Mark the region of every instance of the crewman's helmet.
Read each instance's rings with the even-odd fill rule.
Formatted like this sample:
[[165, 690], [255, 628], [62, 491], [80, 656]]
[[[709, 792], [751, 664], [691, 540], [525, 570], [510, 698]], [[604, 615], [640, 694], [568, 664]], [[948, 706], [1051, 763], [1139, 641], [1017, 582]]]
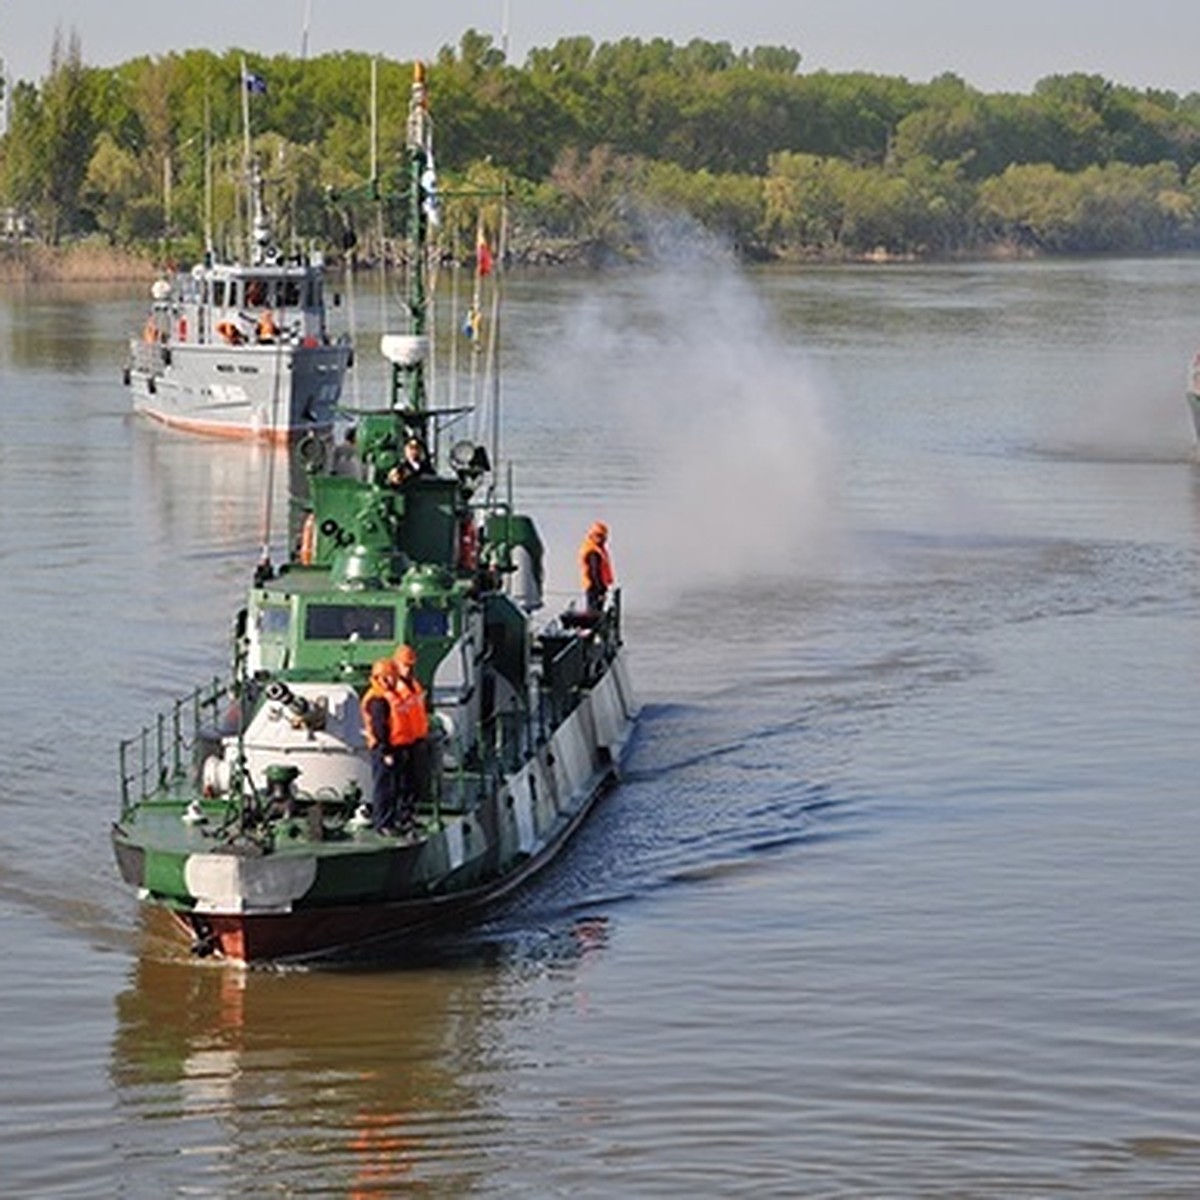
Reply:
[[374, 663], [371, 670], [371, 680], [387, 686], [394, 684], [397, 678], [397, 672], [396, 663], [390, 658], [381, 658]]

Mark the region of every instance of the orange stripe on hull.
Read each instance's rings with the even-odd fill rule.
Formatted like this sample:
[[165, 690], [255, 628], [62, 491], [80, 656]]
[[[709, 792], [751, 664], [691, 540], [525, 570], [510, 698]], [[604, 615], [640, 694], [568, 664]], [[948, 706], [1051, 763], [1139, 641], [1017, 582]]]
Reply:
[[225, 440], [262, 442], [278, 445], [287, 445], [308, 433], [328, 432], [333, 424], [305, 426], [290, 428], [257, 428], [241, 425], [231, 425], [192, 419], [172, 417], [150, 409], [141, 408], [140, 413], [169, 428], [177, 430]]

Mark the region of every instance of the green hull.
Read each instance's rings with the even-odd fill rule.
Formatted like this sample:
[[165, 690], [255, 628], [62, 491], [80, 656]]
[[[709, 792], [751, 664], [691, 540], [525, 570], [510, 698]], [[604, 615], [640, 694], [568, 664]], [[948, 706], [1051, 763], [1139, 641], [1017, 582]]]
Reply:
[[302, 797], [250, 837], [239, 828], [226, 802], [206, 798], [194, 782], [173, 785], [136, 805], [113, 827], [114, 848], [122, 876], [145, 900], [171, 910], [189, 932], [196, 950], [243, 962], [329, 956], [366, 941], [456, 918], [511, 891], [556, 854], [608, 785], [614, 782], [633, 729], [637, 707], [620, 651], [560, 725], [518, 768], [503, 774], [465, 774], [443, 789], [444, 801], [422, 811], [420, 830], [404, 839], [381, 835], [362, 823], [357, 806]]

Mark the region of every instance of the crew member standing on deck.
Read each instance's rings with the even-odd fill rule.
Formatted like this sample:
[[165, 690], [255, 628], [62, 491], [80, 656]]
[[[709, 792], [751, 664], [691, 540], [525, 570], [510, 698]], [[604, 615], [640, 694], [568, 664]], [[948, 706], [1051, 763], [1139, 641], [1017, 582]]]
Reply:
[[429, 725], [425, 690], [415, 674], [417, 655], [412, 646], [400, 644], [392, 657], [396, 673], [396, 681], [392, 696], [392, 726], [393, 740], [397, 747], [399, 769], [398, 822], [402, 830], [411, 830], [415, 825], [418, 808], [426, 801], [429, 772]]
[[609, 590], [616, 580], [608, 547], [608, 528], [605, 523], [598, 521], [591, 525], [579, 550], [579, 563], [586, 610], [595, 613], [602, 611]]
[[274, 342], [278, 336], [278, 327], [275, 321], [273, 314], [270, 310], [264, 310], [258, 318], [256, 325], [256, 332], [257, 340], [262, 343]]
[[400, 767], [397, 748], [393, 743], [393, 721], [394, 697], [397, 678], [396, 664], [391, 658], [376, 660], [372, 668], [369, 685], [360, 702], [365, 739], [370, 752], [372, 779], [372, 825], [376, 832], [383, 834], [394, 832], [397, 818], [397, 799]]

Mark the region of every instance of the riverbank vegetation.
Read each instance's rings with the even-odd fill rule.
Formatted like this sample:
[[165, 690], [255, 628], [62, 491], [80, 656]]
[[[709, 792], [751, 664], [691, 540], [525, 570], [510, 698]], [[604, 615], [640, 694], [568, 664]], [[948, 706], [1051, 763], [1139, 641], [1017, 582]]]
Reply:
[[[952, 74], [924, 83], [863, 73], [802, 73], [799, 51], [770, 46], [738, 51], [723, 43], [567, 38], [511, 65], [489, 37], [471, 31], [430, 64], [429, 81], [438, 133], [438, 172], [451, 232], [471, 252], [474, 230], [455, 218], [455, 192], [504, 190], [512, 216], [506, 249], [522, 261], [605, 261], [643, 254], [668, 215], [689, 217], [749, 259], [967, 256], [1179, 251], [1200, 248], [1200, 95], [1129, 88], [1094, 75], [1055, 75], [1041, 80], [1030, 94], [984, 94]], [[10, 123], [0, 143], [0, 204], [9, 241], [110, 247], [120, 262], [195, 256], [208, 228], [218, 248], [241, 237], [245, 173], [243, 101], [248, 102], [254, 152], [270, 187], [271, 208], [288, 234], [370, 261], [395, 252], [405, 207], [386, 198], [400, 188], [411, 65], [376, 57], [377, 121], [371, 111], [373, 56], [346, 52], [304, 60], [192, 50], [103, 69], [86, 66], [77, 37], [58, 38], [44, 79], [16, 83], [9, 100]], [[256, 84], [244, 95], [243, 62]]]

